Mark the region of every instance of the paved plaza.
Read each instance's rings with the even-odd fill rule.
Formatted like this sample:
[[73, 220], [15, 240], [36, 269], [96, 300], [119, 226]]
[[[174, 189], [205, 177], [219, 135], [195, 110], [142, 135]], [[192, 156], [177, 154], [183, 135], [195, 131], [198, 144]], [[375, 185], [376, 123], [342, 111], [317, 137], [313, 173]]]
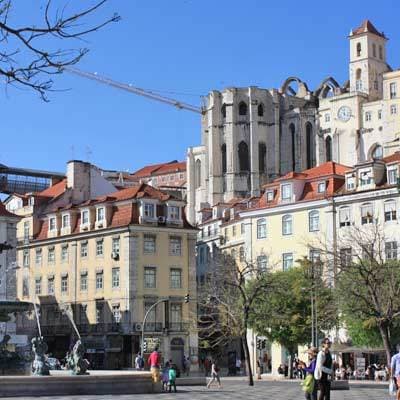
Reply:
[[[260, 399], [283, 400], [299, 400], [304, 399], [304, 395], [298, 383], [265, 381], [260, 382], [256, 382], [254, 387], [249, 387], [245, 381], [241, 381], [225, 379], [223, 382], [223, 388], [219, 389], [215, 388], [207, 389], [201, 386], [196, 386], [178, 387], [178, 393], [169, 393], [142, 395], [122, 395], [74, 396], [39, 397], [43, 400], [107, 400], [111, 398], [118, 400], [128, 400], [135, 399], [152, 400], [156, 399], [165, 400], [177, 399], [184, 400], [233, 399], [241, 399], [256, 400]], [[394, 398], [389, 397], [386, 388], [352, 388], [347, 391], [334, 391], [331, 396], [331, 400], [389, 400]], [[28, 398], [24, 396], [24, 400], [37, 400], [37, 397]], [[15, 398], [4, 398], [1, 400], [15, 400]]]

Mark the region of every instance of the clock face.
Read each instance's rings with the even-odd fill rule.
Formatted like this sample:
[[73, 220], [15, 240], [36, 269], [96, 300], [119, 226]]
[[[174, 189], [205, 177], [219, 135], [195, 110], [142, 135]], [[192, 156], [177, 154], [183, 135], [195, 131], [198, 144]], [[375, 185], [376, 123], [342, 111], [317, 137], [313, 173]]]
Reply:
[[341, 120], [346, 122], [347, 121], [351, 118], [352, 113], [350, 107], [346, 106], [343, 106], [339, 108], [338, 113], [338, 118]]

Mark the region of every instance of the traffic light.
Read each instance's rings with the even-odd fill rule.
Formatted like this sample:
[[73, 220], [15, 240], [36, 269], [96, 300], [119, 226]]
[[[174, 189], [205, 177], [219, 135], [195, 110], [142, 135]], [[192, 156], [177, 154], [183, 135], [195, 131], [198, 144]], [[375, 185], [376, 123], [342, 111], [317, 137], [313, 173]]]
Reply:
[[144, 354], [147, 350], [147, 343], [145, 340], [143, 343], [143, 352]]
[[262, 341], [261, 348], [264, 349], [266, 348], [266, 339], [263, 339]]
[[189, 294], [186, 294], [184, 298], [184, 302], [187, 303], [189, 303], [190, 298]]
[[258, 350], [261, 350], [262, 343], [261, 339], [257, 339], [257, 343], [256, 346]]

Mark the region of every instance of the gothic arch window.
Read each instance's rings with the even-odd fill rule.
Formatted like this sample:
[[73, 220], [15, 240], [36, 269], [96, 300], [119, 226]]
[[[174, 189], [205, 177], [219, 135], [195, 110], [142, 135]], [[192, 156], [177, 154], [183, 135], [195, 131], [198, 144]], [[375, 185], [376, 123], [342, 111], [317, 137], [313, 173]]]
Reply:
[[331, 161], [332, 161], [332, 138], [329, 136], [327, 136], [325, 140], [325, 146], [326, 158], [326, 162]]
[[356, 46], [357, 56], [358, 57], [362, 56], [361, 55], [361, 44], [359, 41]]
[[313, 128], [311, 123], [307, 121], [306, 126], [306, 146], [307, 164], [307, 168], [312, 168], [314, 165], [314, 159], [313, 138]]
[[226, 106], [224, 103], [221, 108], [221, 110], [222, 118], [225, 119], [226, 117]]
[[260, 142], [259, 145], [259, 172], [262, 173], [266, 172], [266, 147], [265, 143]]
[[195, 187], [196, 189], [200, 187], [201, 185], [201, 163], [200, 159], [197, 159], [195, 163]]
[[239, 144], [238, 148], [239, 162], [239, 168], [240, 172], [248, 172], [250, 169], [249, 154], [248, 145], [243, 141], [242, 140]]
[[226, 144], [223, 144], [221, 147], [221, 152], [222, 168], [222, 172], [224, 175], [227, 171], [227, 161], [226, 148]]
[[295, 126], [293, 123], [289, 125], [290, 136], [291, 138], [291, 153], [292, 167], [292, 171], [295, 171], [296, 160], [295, 137]]
[[264, 107], [262, 103], [261, 102], [258, 106], [257, 111], [259, 117], [263, 117], [264, 115]]
[[240, 102], [239, 105], [239, 115], [242, 116], [246, 116], [247, 114], [247, 106], [245, 102]]

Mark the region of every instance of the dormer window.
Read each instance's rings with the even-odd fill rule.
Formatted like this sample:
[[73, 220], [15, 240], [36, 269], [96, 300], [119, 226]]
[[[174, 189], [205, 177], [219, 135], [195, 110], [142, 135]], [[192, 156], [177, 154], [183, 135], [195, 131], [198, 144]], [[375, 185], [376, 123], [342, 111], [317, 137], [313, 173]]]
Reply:
[[173, 220], [179, 220], [180, 218], [180, 207], [176, 206], [168, 206], [168, 219]]
[[267, 202], [272, 202], [274, 198], [274, 191], [268, 191], [266, 194]]
[[53, 231], [56, 230], [56, 217], [50, 217], [49, 220], [49, 231]]
[[66, 228], [70, 226], [70, 215], [68, 214], [64, 214], [62, 217], [62, 228]]
[[103, 207], [99, 207], [101, 208], [97, 208], [96, 213], [96, 221], [99, 222], [103, 222], [105, 218], [105, 208]]
[[366, 186], [372, 184], [372, 172], [371, 170], [368, 170], [360, 172], [360, 186]]
[[284, 201], [288, 201], [292, 200], [292, 184], [283, 184], [281, 187], [281, 199]]
[[149, 203], [145, 203], [144, 206], [144, 216], [147, 218], [154, 218], [155, 216], [155, 209], [154, 204]]
[[84, 225], [89, 224], [89, 211], [87, 210], [83, 210], [81, 213], [81, 225]]
[[397, 184], [398, 180], [398, 171], [397, 166], [392, 167], [388, 168], [387, 175], [388, 184], [392, 185]]
[[318, 189], [317, 187], [318, 193], [325, 193], [326, 189], [326, 183], [324, 180], [323, 182], [319, 182], [318, 185]]
[[346, 189], [350, 191], [355, 189], [356, 185], [356, 180], [354, 176], [348, 176], [346, 180]]

